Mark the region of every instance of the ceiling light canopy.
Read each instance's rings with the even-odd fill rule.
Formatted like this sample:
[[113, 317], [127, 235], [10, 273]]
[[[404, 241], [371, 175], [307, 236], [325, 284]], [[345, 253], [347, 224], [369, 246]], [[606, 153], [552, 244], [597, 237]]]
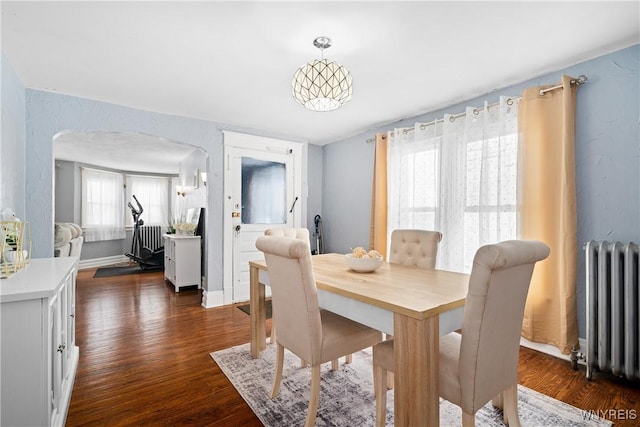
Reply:
[[330, 111], [338, 109], [352, 98], [352, 78], [350, 72], [338, 63], [323, 58], [324, 49], [330, 47], [332, 42], [329, 37], [318, 37], [313, 42], [314, 46], [321, 49], [322, 59], [312, 61], [299, 68], [294, 75], [292, 83], [292, 92], [294, 99], [308, 109], [314, 111]]

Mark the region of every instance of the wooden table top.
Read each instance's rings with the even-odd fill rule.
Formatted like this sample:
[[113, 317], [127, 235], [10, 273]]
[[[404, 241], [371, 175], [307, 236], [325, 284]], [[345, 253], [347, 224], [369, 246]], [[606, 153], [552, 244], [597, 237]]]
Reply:
[[[384, 262], [379, 269], [371, 273], [358, 273], [349, 269], [342, 254], [323, 254], [312, 256], [317, 288], [347, 297], [417, 319], [424, 319], [463, 306], [467, 295], [469, 276], [465, 274], [439, 270], [430, 270]], [[250, 261], [250, 265], [262, 270], [267, 270], [266, 261]]]

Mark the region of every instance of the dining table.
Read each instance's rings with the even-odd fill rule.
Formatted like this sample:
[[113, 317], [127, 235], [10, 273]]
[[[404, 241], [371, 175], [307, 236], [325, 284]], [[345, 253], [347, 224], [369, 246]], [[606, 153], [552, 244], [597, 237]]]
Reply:
[[[385, 262], [375, 271], [367, 273], [355, 272], [349, 268], [342, 254], [331, 253], [311, 256], [320, 307], [394, 336], [394, 425], [399, 426], [439, 426], [439, 337], [461, 328], [464, 304], [468, 289], [469, 275], [460, 273], [436, 269], [426, 269]], [[266, 348], [265, 286], [269, 286], [268, 267], [264, 260], [249, 261], [250, 273], [250, 349], [252, 357], [259, 357], [260, 352]]]

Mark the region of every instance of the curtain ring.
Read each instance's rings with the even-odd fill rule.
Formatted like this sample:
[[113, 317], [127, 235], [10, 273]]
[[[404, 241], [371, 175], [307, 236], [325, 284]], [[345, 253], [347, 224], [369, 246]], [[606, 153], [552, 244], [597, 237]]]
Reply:
[[479, 115], [479, 110], [476, 108], [474, 108], [473, 113], [475, 115]]
[[452, 114], [449, 118], [449, 120], [451, 123], [455, 122], [455, 118]]
[[510, 106], [513, 105], [513, 99], [509, 98], [506, 103], [506, 104]]

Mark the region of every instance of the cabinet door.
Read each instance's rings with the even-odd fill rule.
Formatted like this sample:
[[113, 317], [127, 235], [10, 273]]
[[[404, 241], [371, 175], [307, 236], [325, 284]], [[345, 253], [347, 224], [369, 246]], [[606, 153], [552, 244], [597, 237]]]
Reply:
[[59, 417], [61, 393], [62, 373], [62, 355], [60, 351], [62, 344], [62, 336], [60, 328], [60, 304], [59, 295], [55, 295], [49, 302], [49, 341], [51, 345], [49, 358], [51, 365], [49, 368], [50, 380], [50, 417], [52, 426], [56, 424], [55, 420]]
[[185, 239], [175, 242], [175, 272], [176, 285], [181, 286], [200, 285], [201, 279], [201, 272], [200, 239]]
[[165, 252], [166, 256], [165, 263], [165, 277], [172, 282], [175, 283], [176, 279], [176, 268], [175, 259], [176, 247], [176, 243], [175, 239], [168, 238], [165, 247]]
[[67, 280], [67, 328], [67, 357], [70, 357], [71, 353], [71, 348], [75, 347], [75, 317], [76, 295], [76, 290], [75, 288], [77, 272], [75, 269]]
[[58, 351], [60, 354], [60, 362], [61, 364], [60, 379], [63, 380], [67, 377], [69, 368], [68, 363], [68, 321], [69, 317], [68, 306], [68, 278], [65, 284], [60, 289], [57, 296], [59, 307], [59, 322], [58, 326], [60, 337], [60, 343], [58, 347]]

